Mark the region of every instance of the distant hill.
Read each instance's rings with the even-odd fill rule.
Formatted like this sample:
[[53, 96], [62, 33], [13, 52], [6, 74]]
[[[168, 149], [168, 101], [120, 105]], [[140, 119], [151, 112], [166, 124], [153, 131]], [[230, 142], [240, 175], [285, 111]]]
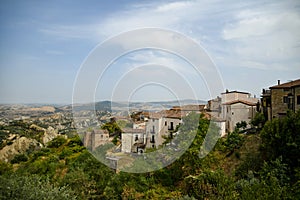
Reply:
[[163, 101], [143, 102], [124, 102], [104, 101], [100, 101], [95, 103], [79, 104], [74, 105], [73, 108], [76, 110], [74, 111], [93, 110], [106, 111], [110, 112], [115, 111], [123, 111], [128, 109], [150, 110], [154, 110], [169, 109], [173, 107], [174, 106], [186, 105], [195, 104], [205, 104], [208, 102], [201, 100], [197, 100], [187, 99], [185, 100]]

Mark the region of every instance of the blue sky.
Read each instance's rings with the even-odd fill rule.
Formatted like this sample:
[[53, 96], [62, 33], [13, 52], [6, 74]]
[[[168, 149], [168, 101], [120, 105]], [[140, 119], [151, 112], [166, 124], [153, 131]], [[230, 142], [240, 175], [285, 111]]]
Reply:
[[[215, 64], [223, 80], [224, 88], [246, 91], [260, 96], [261, 89], [274, 85], [279, 78], [282, 82], [300, 78], [300, 1], [224, 1], [209, 1], [2, 1], [0, 7], [0, 103], [71, 103], [73, 88], [80, 66], [95, 47], [104, 41], [123, 32], [146, 27], [153, 27], [173, 30], [193, 39], [205, 50]], [[120, 58], [111, 65], [96, 87], [96, 99], [128, 100], [128, 93], [132, 100], [165, 100], [172, 99], [180, 92], [180, 98], [195, 98], [186, 88], [190, 86], [197, 90], [196, 97], [206, 100], [211, 97], [205, 86], [205, 77], [199, 78], [194, 75], [191, 66], [180, 58], [166, 52], [148, 49], [134, 52]], [[144, 80], [143, 76], [148, 77], [156, 77], [153, 82], [158, 83], [143, 86], [142, 82], [131, 83], [132, 80]], [[164, 88], [157, 80], [167, 80]], [[134, 89], [130, 84], [140, 84]]]

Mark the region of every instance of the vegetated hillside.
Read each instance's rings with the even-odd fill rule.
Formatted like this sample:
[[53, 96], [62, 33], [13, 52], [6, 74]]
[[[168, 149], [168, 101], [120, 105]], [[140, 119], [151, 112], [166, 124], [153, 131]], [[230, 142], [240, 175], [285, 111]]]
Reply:
[[[300, 147], [300, 111], [296, 114], [289, 113], [287, 118], [266, 123], [261, 131], [255, 134], [249, 135], [240, 134], [238, 129], [224, 138], [220, 139], [213, 150], [203, 159], [199, 159], [199, 150], [210, 122], [201, 116], [197, 130], [197, 134], [191, 146], [182, 156], [169, 166], [157, 171], [141, 174], [117, 173], [95, 159], [83, 146], [77, 135], [67, 138], [59, 137], [49, 142], [47, 147], [21, 154], [9, 163], [0, 162], [0, 199], [35, 199], [43, 197], [47, 199], [70, 199], [74, 198], [81, 199], [300, 199], [299, 163]], [[102, 146], [101, 152], [110, 147]]]

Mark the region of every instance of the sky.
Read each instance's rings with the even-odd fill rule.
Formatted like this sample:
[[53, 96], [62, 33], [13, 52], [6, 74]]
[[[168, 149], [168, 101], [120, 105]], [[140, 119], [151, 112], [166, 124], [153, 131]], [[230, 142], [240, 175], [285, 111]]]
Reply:
[[[207, 100], [214, 97], [226, 89], [250, 92], [253, 95], [260, 96], [261, 90], [277, 84], [277, 80], [284, 82], [300, 78], [300, 2], [296, 0], [284, 1], [277, 0], [263, 1], [258, 0], [240, 1], [203, 0], [197, 1], [136, 1], [86, 1], [80, 0], [68, 1], [43, 1], [31, 0], [23, 1], [9, 0], [0, 3], [0, 103], [59, 103], [68, 104], [74, 102], [74, 91], [81, 101], [91, 101], [84, 96], [93, 96], [94, 100], [139, 101], [182, 99], [196, 99]], [[116, 56], [103, 74], [88, 72], [98, 79], [91, 85], [78, 85], [85, 66], [106, 41], [112, 41], [128, 31], [151, 28], [166, 30], [174, 33], [171, 39], [164, 39], [158, 35], [152, 39], [154, 46], [168, 45], [174, 47], [180, 52], [184, 49], [185, 57], [165, 49], [147, 48], [131, 51], [117, 57], [117, 49], [107, 49], [107, 53], [97, 55], [97, 62], [101, 63], [105, 56]], [[195, 70], [194, 65], [184, 58], [195, 55], [194, 49], [185, 47], [175, 36], [182, 39], [195, 41], [202, 50], [204, 60], [209, 58], [211, 62], [202, 64], [207, 68], [214, 68], [215, 76], [207, 76], [205, 71]], [[130, 43], [123, 40], [118, 43], [119, 47], [127, 50], [138, 44], [141, 35], [127, 38]], [[214, 82], [223, 85], [212, 91], [211, 86]], [[144, 38], [149, 41], [150, 37], [145, 33]], [[84, 76], [87, 82], [89, 76]]]

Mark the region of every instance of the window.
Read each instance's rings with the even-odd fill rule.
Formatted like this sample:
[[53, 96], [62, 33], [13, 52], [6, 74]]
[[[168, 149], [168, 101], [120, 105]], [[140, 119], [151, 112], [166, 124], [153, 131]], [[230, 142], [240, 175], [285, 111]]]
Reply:
[[155, 133], [155, 126], [152, 126], [152, 128], [151, 133]]
[[167, 121], [165, 121], [165, 126], [167, 126]]
[[155, 136], [153, 134], [152, 137], [150, 139], [150, 143], [155, 143]]
[[298, 95], [297, 98], [297, 105], [300, 105], [300, 95]]
[[138, 135], [135, 135], [135, 141], [139, 140], [138, 139]]
[[288, 96], [284, 96], [283, 99], [283, 103], [288, 103]]

